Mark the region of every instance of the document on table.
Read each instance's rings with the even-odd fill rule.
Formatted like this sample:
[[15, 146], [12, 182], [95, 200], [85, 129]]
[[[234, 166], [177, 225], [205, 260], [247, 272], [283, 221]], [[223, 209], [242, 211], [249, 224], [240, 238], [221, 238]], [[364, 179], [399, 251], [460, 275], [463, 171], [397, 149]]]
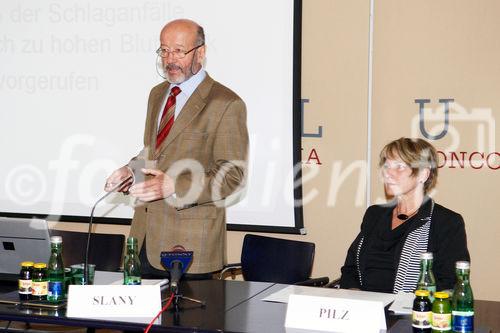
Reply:
[[395, 300], [396, 295], [394, 294], [361, 291], [355, 290], [341, 289], [323, 288], [300, 286], [290, 285], [264, 298], [263, 301], [283, 303], [288, 303], [289, 296], [293, 294], [298, 295], [316, 296], [325, 297], [341, 298], [350, 299], [370, 301], [378, 301], [383, 303], [385, 307]]
[[[95, 271], [94, 285], [123, 285], [123, 273], [119, 272], [97, 271]], [[168, 284], [169, 280], [167, 279], [142, 279], [141, 284], [144, 285], [158, 285], [162, 287]]]
[[413, 302], [415, 297], [413, 293], [409, 293], [401, 292], [397, 294], [395, 294], [395, 300], [391, 306], [390, 305], [389, 311], [393, 311], [396, 315], [413, 314], [412, 313]]

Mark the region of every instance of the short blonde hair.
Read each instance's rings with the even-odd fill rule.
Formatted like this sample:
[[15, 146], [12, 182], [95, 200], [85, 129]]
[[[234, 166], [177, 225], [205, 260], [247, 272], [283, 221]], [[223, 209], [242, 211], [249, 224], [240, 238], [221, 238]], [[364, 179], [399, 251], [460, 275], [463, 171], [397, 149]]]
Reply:
[[431, 144], [424, 140], [419, 138], [408, 138], [402, 137], [387, 144], [381, 151], [380, 156], [379, 166], [382, 167], [388, 159], [400, 158], [405, 163], [412, 168], [412, 176], [416, 176], [422, 169], [428, 168], [430, 172], [428, 177], [424, 184], [424, 193], [426, 194], [436, 185], [438, 173], [437, 164], [437, 153], [435, 148]]

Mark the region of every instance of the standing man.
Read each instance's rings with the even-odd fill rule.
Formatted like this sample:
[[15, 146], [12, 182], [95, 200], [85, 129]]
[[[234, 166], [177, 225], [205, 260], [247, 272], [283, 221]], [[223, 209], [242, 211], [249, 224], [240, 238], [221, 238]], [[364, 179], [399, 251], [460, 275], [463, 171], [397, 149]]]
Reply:
[[[247, 165], [248, 135], [246, 124], [246, 108], [244, 103], [234, 92], [212, 79], [203, 68], [206, 48], [203, 28], [191, 20], [182, 19], [169, 22], [161, 31], [160, 38], [161, 45], [157, 51], [166, 80], [152, 89], [149, 96], [144, 138], [144, 148], [133, 161], [140, 160], [153, 161], [154, 168], [140, 169], [146, 176], [146, 181], [126, 185], [118, 190], [128, 192], [144, 204], [136, 207], [129, 235], [138, 238], [143, 274], [150, 276], [163, 276], [165, 272], [160, 262], [160, 252], [171, 251], [176, 244], [193, 251], [193, 261], [188, 271], [189, 276], [204, 278], [221, 269], [225, 261], [226, 243], [226, 231], [224, 199], [241, 189], [244, 184]], [[105, 189], [109, 191], [117, 184], [133, 175], [130, 163], [112, 173], [106, 182]]]

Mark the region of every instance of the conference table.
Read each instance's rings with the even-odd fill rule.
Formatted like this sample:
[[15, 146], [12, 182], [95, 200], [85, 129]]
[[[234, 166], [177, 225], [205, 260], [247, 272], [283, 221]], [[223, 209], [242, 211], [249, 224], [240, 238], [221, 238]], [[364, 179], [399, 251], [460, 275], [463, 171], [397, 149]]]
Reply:
[[[159, 324], [153, 326], [152, 332], [282, 332], [288, 333], [305, 331], [286, 329], [284, 325], [287, 305], [283, 303], [267, 302], [262, 299], [286, 287], [286, 285], [264, 282], [206, 280], [202, 281], [185, 281], [181, 283], [180, 292], [185, 296], [205, 301], [205, 306], [201, 307], [197, 304], [185, 301], [180, 301], [180, 310], [176, 312], [168, 310], [163, 313]], [[8, 321], [38, 323], [85, 327], [93, 329], [107, 328], [116, 330], [141, 331], [146, 327], [145, 323], [75, 318], [67, 318], [65, 309], [51, 310], [36, 308], [29, 308], [11, 304], [0, 304], [0, 321]], [[475, 304], [475, 332], [500, 332], [500, 302], [477, 300]], [[412, 332], [409, 316], [397, 316], [386, 313], [388, 332]], [[0, 293], [5, 293], [16, 289], [16, 284], [1, 282]], [[163, 299], [167, 297], [167, 291], [164, 291]]]

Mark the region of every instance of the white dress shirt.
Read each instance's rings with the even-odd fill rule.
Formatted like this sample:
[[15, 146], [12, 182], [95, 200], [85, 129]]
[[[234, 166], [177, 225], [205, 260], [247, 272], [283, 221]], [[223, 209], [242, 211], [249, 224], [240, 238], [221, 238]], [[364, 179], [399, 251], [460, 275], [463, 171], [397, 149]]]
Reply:
[[179, 84], [171, 84], [168, 89], [166, 93], [165, 97], [162, 103], [161, 108], [162, 112], [159, 113], [158, 122], [158, 130], [160, 123], [161, 117], [169, 95], [172, 88], [177, 86], [182, 90], [176, 97], [175, 111], [174, 120], [178, 117], [184, 106], [194, 91], [198, 86], [206, 77], [206, 71], [202, 68], [195, 74], [187, 80]]

